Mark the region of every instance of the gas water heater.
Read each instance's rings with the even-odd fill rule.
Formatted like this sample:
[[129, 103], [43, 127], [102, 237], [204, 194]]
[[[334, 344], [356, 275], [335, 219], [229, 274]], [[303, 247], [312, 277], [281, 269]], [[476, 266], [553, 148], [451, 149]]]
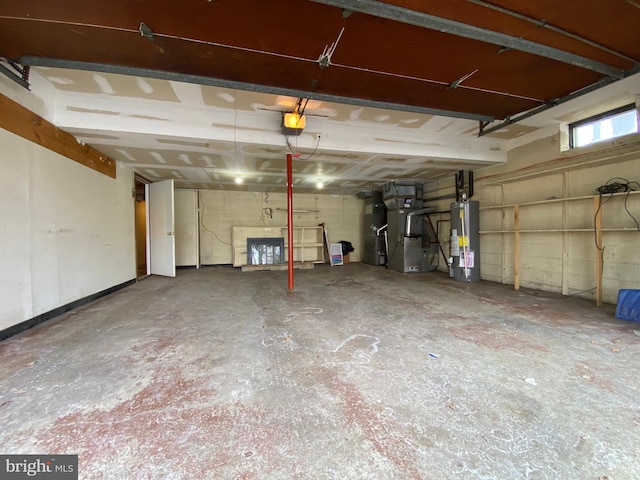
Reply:
[[479, 236], [479, 203], [475, 201], [464, 200], [451, 203], [451, 233], [450, 254], [452, 258], [450, 275], [457, 281], [475, 282], [480, 280], [480, 259]]

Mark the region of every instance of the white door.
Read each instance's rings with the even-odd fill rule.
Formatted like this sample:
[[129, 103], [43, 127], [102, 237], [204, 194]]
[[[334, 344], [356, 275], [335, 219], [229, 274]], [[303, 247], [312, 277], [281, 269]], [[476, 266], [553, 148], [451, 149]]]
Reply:
[[198, 262], [199, 255], [198, 248], [198, 192], [194, 190], [181, 190], [179, 189], [175, 191], [175, 221], [176, 263], [177, 266], [192, 266], [199, 267]]
[[176, 272], [175, 255], [174, 201], [174, 180], [168, 180], [160, 182], [148, 184], [149, 190], [148, 200], [149, 214], [149, 234], [150, 270], [151, 274], [175, 277]]

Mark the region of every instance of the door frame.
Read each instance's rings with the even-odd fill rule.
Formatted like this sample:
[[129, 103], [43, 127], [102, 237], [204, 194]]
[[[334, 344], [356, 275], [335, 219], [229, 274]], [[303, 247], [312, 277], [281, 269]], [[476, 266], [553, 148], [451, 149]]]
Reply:
[[[134, 171], [133, 180], [133, 187], [132, 194], [134, 202], [134, 229], [135, 265], [136, 279], [142, 279], [149, 276], [150, 263], [149, 252], [149, 219], [148, 190], [148, 185], [151, 181], [138, 173]], [[138, 235], [137, 222], [136, 204], [138, 200], [138, 184], [142, 184], [144, 187], [141, 192], [144, 198], [145, 206], [144, 237], [145, 263], [146, 271], [144, 274], [140, 274], [138, 270], [138, 245], [141, 240]]]

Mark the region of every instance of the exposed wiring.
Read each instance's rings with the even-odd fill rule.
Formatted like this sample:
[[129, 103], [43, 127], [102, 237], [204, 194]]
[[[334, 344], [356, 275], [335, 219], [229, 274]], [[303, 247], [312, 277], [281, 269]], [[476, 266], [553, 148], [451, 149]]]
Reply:
[[573, 293], [573, 294], [566, 295], [565, 298], [567, 298], [594, 291], [598, 288], [596, 287], [594, 287], [589, 289]]
[[205, 216], [205, 209], [206, 205], [204, 201], [200, 199], [199, 203], [201, 207], [201, 214], [200, 223], [204, 231], [212, 234], [219, 242], [224, 244], [227, 245], [232, 245], [232, 243], [223, 240], [212, 230], [207, 227], [204, 220]]
[[317, 151], [320, 143], [321, 137], [319, 134], [317, 137], [317, 142], [315, 147], [311, 154], [308, 156], [303, 158], [299, 158], [299, 160], [306, 160], [304, 161], [311, 159]]
[[[629, 210], [627, 206], [627, 201], [631, 191], [635, 191], [632, 185], [640, 190], [640, 183], [636, 181], [631, 181], [622, 177], [612, 177], [601, 186], [595, 189], [599, 194], [599, 198], [598, 207], [594, 215], [594, 221], [593, 225], [594, 235], [594, 244], [600, 255], [600, 276], [602, 276], [604, 269], [604, 256], [605, 246], [598, 243], [598, 235], [597, 220], [602, 208], [602, 205], [610, 201], [615, 193], [626, 192], [624, 203], [624, 209], [634, 222], [638, 231], [640, 231], [640, 226], [637, 220]], [[603, 195], [608, 195], [608, 197], [603, 199]], [[619, 179], [623, 183], [618, 182]], [[577, 292], [584, 293], [586, 292]]]
[[[631, 189], [630, 184], [636, 184], [639, 182], [632, 182], [622, 177], [612, 177], [603, 185], [595, 189], [602, 194], [610, 194], [628, 191], [634, 189]], [[618, 182], [615, 180], [622, 180], [623, 183]]]
[[581, 291], [566, 295], [559, 294], [555, 295], [542, 295], [536, 292], [540, 291], [536, 291], [530, 292], [526, 290], [528, 289], [522, 288], [518, 292], [522, 293], [539, 298], [552, 299], [565, 299], [586, 293], [592, 292], [598, 288], [594, 287], [589, 289]]
[[294, 148], [291, 144], [288, 135], [285, 134], [286, 142], [288, 148], [297, 160], [300, 160], [305, 161], [310, 159], [314, 156], [317, 151], [319, 147], [321, 137], [319, 134], [318, 136], [316, 145], [314, 149], [310, 155], [306, 157], [300, 157], [298, 152], [296, 152]]
[[[640, 231], [640, 224], [633, 214], [630, 211], [628, 207], [628, 200], [630, 192], [640, 190], [640, 182], [636, 181], [631, 181], [623, 177], [612, 177], [603, 185], [595, 189], [600, 193], [600, 203], [601, 205], [607, 202], [612, 198], [614, 193], [619, 193], [626, 192], [623, 206], [626, 212], [636, 225], [636, 229]], [[604, 201], [603, 199], [603, 195], [609, 195]]]
[[597, 237], [597, 229], [596, 222], [602, 208], [602, 206], [607, 200], [603, 202], [602, 198], [602, 194], [600, 194], [599, 197], [598, 207], [595, 213], [594, 214], [594, 221], [593, 225], [594, 233], [594, 242], [596, 247], [599, 251], [604, 252], [605, 247], [598, 244]]
[[290, 143], [288, 135], [285, 134], [286, 143], [288, 148], [292, 155], [298, 155], [294, 148]]
[[597, 219], [599, 215], [602, 208], [603, 203], [602, 198], [602, 193], [600, 193], [598, 203], [598, 207], [594, 215], [593, 225], [594, 237], [594, 242], [595, 246], [598, 251], [600, 258], [600, 267], [599, 278], [603, 278], [602, 277], [604, 270], [604, 257], [605, 245], [598, 245], [598, 238]]

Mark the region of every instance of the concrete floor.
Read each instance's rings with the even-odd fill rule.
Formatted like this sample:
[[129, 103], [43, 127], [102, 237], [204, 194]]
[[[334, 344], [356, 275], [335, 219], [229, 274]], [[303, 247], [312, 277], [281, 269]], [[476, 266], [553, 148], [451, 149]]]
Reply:
[[532, 292], [514, 292], [511, 287], [488, 283], [460, 284], [439, 273], [406, 275], [354, 262], [340, 267], [318, 266], [313, 270], [296, 272], [296, 296], [286, 296], [286, 272], [242, 272], [226, 267], [179, 271], [176, 279], [153, 277], [0, 343], [0, 453], [79, 453], [81, 478], [140, 479], [638, 479], [640, 474], [640, 324], [613, 319], [613, 305], [597, 309], [591, 301]]

